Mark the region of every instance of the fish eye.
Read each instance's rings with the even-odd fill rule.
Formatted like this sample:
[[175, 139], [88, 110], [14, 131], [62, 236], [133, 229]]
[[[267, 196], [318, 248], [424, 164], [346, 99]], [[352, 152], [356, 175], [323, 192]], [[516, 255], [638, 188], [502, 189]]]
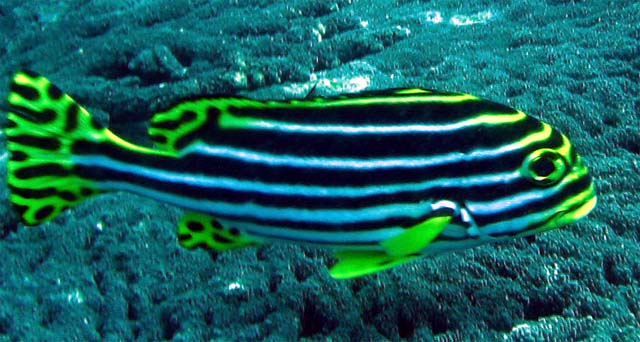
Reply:
[[534, 183], [543, 186], [550, 186], [555, 184], [560, 181], [568, 169], [566, 160], [557, 151], [550, 149], [539, 149], [530, 154], [524, 161], [521, 170], [524, 176], [526, 177]]

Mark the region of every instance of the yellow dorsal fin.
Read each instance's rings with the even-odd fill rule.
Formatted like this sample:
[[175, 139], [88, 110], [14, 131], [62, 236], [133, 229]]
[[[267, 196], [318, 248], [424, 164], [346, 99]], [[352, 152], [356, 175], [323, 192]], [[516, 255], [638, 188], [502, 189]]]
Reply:
[[190, 144], [197, 138], [199, 130], [204, 129], [208, 130], [207, 134], [212, 134], [215, 129], [219, 111], [219, 102], [224, 100], [215, 98], [209, 99], [202, 99], [183, 102], [165, 111], [154, 114], [150, 121], [148, 132], [156, 147], [166, 151], [177, 152]]

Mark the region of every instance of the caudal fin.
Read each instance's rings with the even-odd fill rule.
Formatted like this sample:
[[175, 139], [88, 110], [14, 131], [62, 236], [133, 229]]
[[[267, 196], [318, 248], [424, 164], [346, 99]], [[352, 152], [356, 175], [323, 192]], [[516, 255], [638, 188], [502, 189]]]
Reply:
[[44, 77], [27, 71], [20, 71], [15, 74], [10, 85], [8, 100], [11, 109], [8, 114], [8, 123], [4, 130], [10, 155], [8, 163], [8, 184], [10, 191], [10, 200], [26, 225], [35, 225], [52, 219], [64, 210], [77, 204], [83, 199], [99, 192], [94, 182], [74, 174], [73, 149], [77, 141], [97, 141], [105, 139], [107, 130], [95, 121], [86, 110]]

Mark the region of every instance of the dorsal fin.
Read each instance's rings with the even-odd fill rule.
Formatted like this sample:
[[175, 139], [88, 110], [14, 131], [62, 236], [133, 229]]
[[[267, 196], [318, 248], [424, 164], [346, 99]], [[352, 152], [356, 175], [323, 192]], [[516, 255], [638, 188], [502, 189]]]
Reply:
[[222, 113], [228, 112], [229, 108], [236, 107], [252, 107], [261, 108], [267, 105], [263, 102], [241, 97], [212, 97], [191, 100], [183, 102], [167, 110], [154, 114], [150, 121], [150, 126], [148, 129], [148, 133], [155, 146], [166, 151], [177, 152], [196, 141], [201, 137], [214, 134], [219, 128], [219, 119]]
[[386, 95], [407, 96], [429, 94], [438, 94], [438, 92], [426, 89], [412, 88], [393, 89], [368, 91], [325, 98], [316, 98], [316, 83], [304, 99], [288, 101], [263, 101], [240, 97], [214, 97], [189, 100], [178, 104], [165, 111], [158, 112], [151, 118], [148, 133], [157, 148], [170, 152], [178, 152], [201, 137], [214, 134], [219, 128], [219, 123], [228, 119], [234, 107], [243, 109], [250, 108], [263, 109], [269, 107], [298, 106], [307, 103], [319, 103], [332, 99], [346, 99], [361, 96], [379, 96]]
[[181, 103], [165, 111], [154, 114], [150, 121], [150, 126], [148, 129], [148, 134], [158, 148], [168, 151], [176, 152], [193, 142], [195, 138], [194, 133], [206, 126], [219, 111], [212, 100], [204, 99], [200, 100], [185, 102]]

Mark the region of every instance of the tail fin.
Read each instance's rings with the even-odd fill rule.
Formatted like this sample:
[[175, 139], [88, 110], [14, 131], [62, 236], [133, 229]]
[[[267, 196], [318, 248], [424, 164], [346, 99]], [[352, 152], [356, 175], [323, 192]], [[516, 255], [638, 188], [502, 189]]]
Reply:
[[105, 139], [107, 130], [95, 121], [86, 110], [44, 77], [27, 71], [22, 71], [15, 74], [10, 85], [8, 100], [11, 109], [8, 115], [8, 122], [5, 131], [10, 158], [8, 162], [8, 185], [11, 193], [9, 198], [26, 225], [35, 225], [52, 219], [64, 210], [77, 204], [83, 199], [99, 192], [94, 182], [74, 174], [74, 164], [72, 158], [75, 141], [97, 141]]

